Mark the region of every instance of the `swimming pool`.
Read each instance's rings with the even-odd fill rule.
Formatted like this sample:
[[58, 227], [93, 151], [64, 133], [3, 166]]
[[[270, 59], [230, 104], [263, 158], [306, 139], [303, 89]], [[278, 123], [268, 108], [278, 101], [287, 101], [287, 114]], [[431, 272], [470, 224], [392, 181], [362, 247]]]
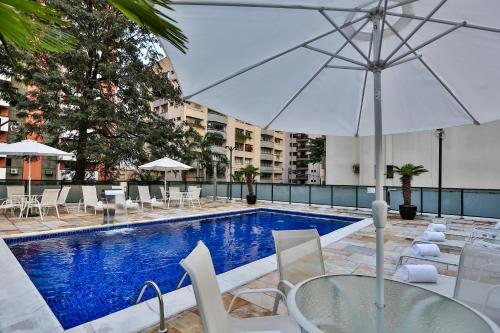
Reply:
[[[173, 290], [184, 272], [178, 263], [193, 249], [198, 240], [203, 240], [211, 251], [216, 272], [221, 273], [273, 254], [274, 248], [271, 230], [316, 228], [321, 236], [360, 220], [356, 218], [279, 211], [264, 209], [243, 212], [221, 214], [192, 218], [183, 218], [160, 222], [145, 223], [113, 228], [70, 232], [52, 235], [14, 238], [6, 241], [12, 251], [65, 329], [93, 320], [133, 305], [138, 292], [146, 280], [155, 280], [164, 294]], [[151, 292], [146, 298], [154, 297]]]

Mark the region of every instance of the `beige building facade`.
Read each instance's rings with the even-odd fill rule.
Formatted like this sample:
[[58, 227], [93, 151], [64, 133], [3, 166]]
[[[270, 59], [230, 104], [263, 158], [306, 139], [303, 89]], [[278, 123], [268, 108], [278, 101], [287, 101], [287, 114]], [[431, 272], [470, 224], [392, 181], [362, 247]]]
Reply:
[[284, 183], [286, 183], [320, 185], [324, 183], [325, 179], [325, 171], [321, 163], [309, 163], [309, 148], [310, 140], [320, 136], [314, 135], [309, 135], [302, 133], [286, 133], [285, 138], [285, 144], [286, 150], [284, 162], [286, 170], [284, 174]]

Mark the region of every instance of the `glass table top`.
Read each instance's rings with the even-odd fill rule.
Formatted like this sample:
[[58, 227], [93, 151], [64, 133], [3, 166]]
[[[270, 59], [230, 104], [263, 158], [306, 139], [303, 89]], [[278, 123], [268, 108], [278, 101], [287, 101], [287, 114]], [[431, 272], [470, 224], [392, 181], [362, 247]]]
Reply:
[[290, 314], [307, 333], [360, 333], [364, 332], [375, 333], [481, 333], [487, 333], [500, 332], [497, 326], [473, 309], [445, 296], [412, 285], [390, 280], [385, 280], [385, 307], [382, 311], [378, 311], [375, 305], [375, 277], [351, 275], [326, 275], [303, 282], [291, 290], [287, 298], [288, 307]]

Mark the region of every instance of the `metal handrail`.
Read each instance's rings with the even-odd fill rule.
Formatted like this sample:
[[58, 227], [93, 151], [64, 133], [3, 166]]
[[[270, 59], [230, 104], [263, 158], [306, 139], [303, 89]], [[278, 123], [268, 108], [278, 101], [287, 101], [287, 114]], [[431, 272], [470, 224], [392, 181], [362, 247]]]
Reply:
[[163, 300], [161, 291], [156, 283], [152, 281], [146, 281], [141, 289], [141, 290], [136, 300], [135, 304], [138, 304], [142, 298], [144, 293], [147, 288], [147, 287], [151, 286], [155, 291], [156, 292], [159, 304], [160, 320], [158, 333], [167, 333], [167, 328], [165, 327], [164, 308]]
[[188, 273], [186, 271], [182, 276], [176, 287], [176, 290], [180, 288], [186, 277]]

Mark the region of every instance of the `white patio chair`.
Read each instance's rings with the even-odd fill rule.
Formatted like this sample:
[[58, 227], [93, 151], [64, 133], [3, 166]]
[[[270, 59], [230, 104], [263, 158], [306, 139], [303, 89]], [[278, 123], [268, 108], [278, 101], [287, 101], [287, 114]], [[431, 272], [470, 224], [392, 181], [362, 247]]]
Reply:
[[180, 187], [169, 187], [169, 194], [173, 192], [180, 192]]
[[7, 197], [0, 206], [0, 208], [5, 210], [10, 209], [13, 215], [15, 209], [20, 209], [19, 218], [23, 217], [21, 216], [25, 207], [24, 186], [20, 185], [20, 186], [14, 185], [16, 186], [7, 186]]
[[144, 204], [145, 204], [149, 205], [153, 210], [154, 208], [155, 207], [163, 207], [163, 203], [161, 201], [157, 201], [156, 198], [152, 198], [150, 195], [149, 188], [148, 186], [138, 186], [139, 198], [141, 204], [141, 208], [144, 208]]
[[174, 192], [169, 192], [168, 202], [167, 204], [167, 208], [169, 208], [171, 202], [178, 202], [178, 206], [181, 207], [185, 198], [185, 194], [179, 191], [172, 191]]
[[59, 194], [59, 196], [57, 200], [57, 205], [60, 206], [64, 207], [69, 214], [69, 212], [68, 207], [66, 202], [70, 189], [71, 191], [71, 186], [64, 186], [61, 190]]
[[35, 199], [31, 205], [38, 208], [41, 220], [43, 220], [43, 216], [48, 214], [49, 208], [54, 208], [56, 212], [58, 219], [60, 218], [58, 207], [58, 200], [60, 189], [45, 189], [42, 194], [41, 200]]
[[492, 319], [496, 324], [500, 324], [500, 252], [498, 247], [486, 245], [482, 242], [481, 245], [471, 244], [466, 244], [461, 254], [454, 294], [454, 298], [476, 309]]
[[195, 186], [188, 186], [188, 190], [186, 191], [191, 192], [192, 192], [196, 190], [197, 189], [199, 189], [199, 187]]
[[193, 189], [188, 190], [188, 191], [184, 196], [183, 201], [187, 201], [191, 203], [192, 207], [194, 207], [194, 204], [196, 201], [201, 208], [200, 196], [201, 194], [201, 188], [194, 187]]
[[[279, 276], [279, 280], [278, 289], [286, 295], [292, 287], [296, 284], [313, 277], [325, 274], [325, 270], [321, 246], [320, 237], [316, 229], [307, 229], [303, 230], [287, 230], [279, 231], [273, 230], [272, 233], [274, 240]], [[273, 309], [273, 313], [277, 313], [280, 297], [277, 293]]]
[[[300, 329], [296, 323], [287, 315], [240, 319], [233, 318], [229, 314], [236, 298], [245, 293], [275, 293], [282, 294], [282, 292], [274, 288], [246, 290], [238, 293], [235, 295], [229, 307], [227, 313], [224, 307], [211, 256], [207, 247], [200, 241], [193, 251], [184, 259], [179, 263], [189, 275], [191, 280], [200, 315], [205, 333], [237, 333], [241, 332], [254, 333], [299, 333]], [[285, 294], [281, 296], [285, 299]]]
[[80, 205], [83, 204], [84, 211], [86, 214], [87, 210], [87, 207], [91, 207], [94, 208], [94, 213], [96, 214], [98, 209], [99, 210], [104, 210], [102, 201], [99, 201], [97, 195], [97, 191], [95, 186], [82, 186], [82, 193], [83, 197], [79, 202], [78, 207], [78, 211], [80, 211]]

